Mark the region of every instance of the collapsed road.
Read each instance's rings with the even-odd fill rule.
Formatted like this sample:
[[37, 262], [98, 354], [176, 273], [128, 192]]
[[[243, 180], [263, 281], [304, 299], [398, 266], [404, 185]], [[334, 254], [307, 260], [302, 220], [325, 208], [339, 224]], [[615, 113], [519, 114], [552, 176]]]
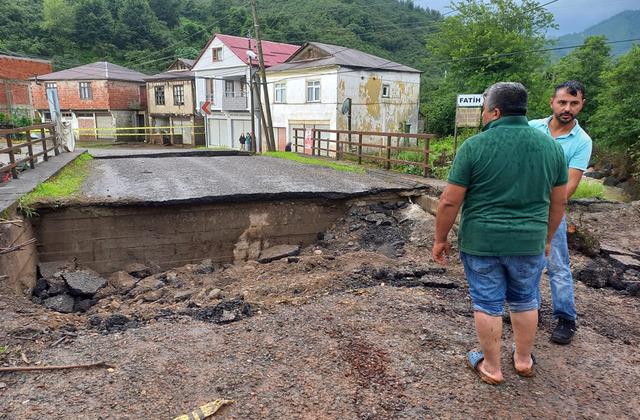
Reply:
[[[0, 293], [0, 363], [6, 366], [74, 365], [104, 362], [109, 368], [7, 373], [0, 375], [0, 418], [72, 418], [95, 412], [97, 418], [171, 418], [218, 399], [234, 400], [216, 415], [221, 418], [332, 418], [549, 417], [638, 417], [640, 409], [636, 390], [640, 388], [639, 328], [640, 300], [636, 292], [640, 204], [586, 202], [573, 204], [568, 215], [573, 224], [572, 257], [580, 328], [572, 346], [560, 347], [548, 342], [551, 326], [548, 288], [543, 286], [543, 326], [535, 344], [539, 375], [526, 381], [505, 369], [507, 382], [498, 388], [485, 387], [464, 364], [464, 354], [475, 345], [472, 310], [461, 265], [455, 255], [445, 269], [428, 260], [434, 229], [434, 217], [419, 206], [413, 196], [391, 195], [341, 197], [335, 211], [341, 213], [304, 245], [291, 242], [255, 245], [262, 229], [244, 237], [249, 246], [232, 261], [216, 261], [215, 255], [190, 263], [164, 268], [161, 261], [132, 260], [114, 273], [100, 273], [73, 259], [40, 265], [38, 284], [28, 295]], [[46, 308], [45, 300], [68, 295], [66, 311]], [[80, 290], [76, 281], [84, 275], [92, 281]], [[502, 362], [507, 366], [510, 358], [505, 348]], [[352, 174], [337, 173], [336, 178], [352, 178]], [[505, 327], [505, 339], [511, 339], [510, 327]]]

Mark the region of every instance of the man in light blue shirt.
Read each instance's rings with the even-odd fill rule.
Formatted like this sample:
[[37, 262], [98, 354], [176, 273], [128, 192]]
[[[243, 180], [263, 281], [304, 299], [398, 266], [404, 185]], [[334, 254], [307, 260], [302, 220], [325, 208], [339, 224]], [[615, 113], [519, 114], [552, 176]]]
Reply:
[[[549, 104], [553, 112], [550, 117], [530, 121], [529, 126], [536, 128], [555, 139], [563, 148], [569, 169], [569, 179], [567, 185], [567, 201], [573, 194], [579, 185], [583, 172], [587, 169], [591, 155], [592, 147], [592, 141], [588, 134], [580, 127], [576, 117], [583, 108], [585, 100], [585, 90], [582, 83], [575, 81], [568, 81], [557, 86]], [[547, 270], [551, 288], [553, 311], [553, 317], [558, 319], [558, 323], [551, 337], [552, 341], [559, 344], [570, 344], [576, 329], [576, 311], [574, 299], [574, 286], [570, 266], [567, 239], [567, 228], [566, 219], [564, 217], [551, 242], [551, 250], [547, 260]], [[538, 290], [538, 303], [540, 301]]]

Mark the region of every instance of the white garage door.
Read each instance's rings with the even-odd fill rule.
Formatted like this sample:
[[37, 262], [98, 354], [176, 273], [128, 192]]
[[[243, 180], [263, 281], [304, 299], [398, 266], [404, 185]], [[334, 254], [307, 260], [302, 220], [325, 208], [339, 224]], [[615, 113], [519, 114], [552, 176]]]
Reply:
[[232, 148], [232, 144], [230, 135], [227, 128], [227, 121], [223, 120], [209, 119], [209, 145], [214, 146]]

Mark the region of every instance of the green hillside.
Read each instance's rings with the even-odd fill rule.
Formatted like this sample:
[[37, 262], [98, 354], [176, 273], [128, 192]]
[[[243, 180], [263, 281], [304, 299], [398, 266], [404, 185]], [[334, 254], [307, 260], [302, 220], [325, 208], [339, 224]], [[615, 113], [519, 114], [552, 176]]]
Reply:
[[[633, 39], [640, 38], [640, 9], [633, 11], [624, 11], [579, 33], [568, 34], [558, 38], [556, 46], [560, 47], [578, 45], [582, 44], [587, 37], [594, 35], [604, 35], [610, 41]], [[613, 56], [618, 56], [623, 54], [631, 48], [632, 42], [619, 43], [611, 44]], [[560, 57], [569, 53], [572, 49], [564, 49], [556, 51], [556, 55]]]
[[[56, 70], [105, 59], [143, 72], [151, 73], [163, 70], [175, 57], [194, 58], [210, 36], [216, 32], [242, 36], [246, 36], [253, 27], [248, 1], [242, 0], [0, 0], [0, 54], [20, 54], [53, 59]], [[271, 40], [300, 44], [308, 40], [332, 43], [355, 48], [415, 67], [423, 67], [424, 39], [442, 16], [438, 12], [416, 7], [411, 0], [257, 0], [263, 38]]]

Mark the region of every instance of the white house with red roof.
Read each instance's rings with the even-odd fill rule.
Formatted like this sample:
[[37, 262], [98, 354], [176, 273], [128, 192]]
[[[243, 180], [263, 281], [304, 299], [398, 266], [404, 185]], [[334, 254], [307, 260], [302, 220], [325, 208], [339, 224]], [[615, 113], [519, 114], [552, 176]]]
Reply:
[[[251, 105], [252, 99], [249, 93], [250, 67], [253, 66], [254, 72], [258, 67], [258, 60], [249, 56], [257, 57], [256, 40], [248, 38], [219, 34], [215, 34], [207, 43], [196, 60], [192, 68], [196, 78], [196, 103], [205, 115], [206, 146], [218, 146], [238, 149], [240, 147], [239, 138], [241, 134], [251, 131]], [[261, 41], [266, 68], [285, 62], [300, 47], [295, 45], [266, 41]], [[258, 103], [254, 101], [256, 110], [255, 117], [256, 138], [260, 138], [260, 118]], [[262, 146], [258, 141], [258, 151]], [[248, 54], [249, 50], [254, 54]]]

